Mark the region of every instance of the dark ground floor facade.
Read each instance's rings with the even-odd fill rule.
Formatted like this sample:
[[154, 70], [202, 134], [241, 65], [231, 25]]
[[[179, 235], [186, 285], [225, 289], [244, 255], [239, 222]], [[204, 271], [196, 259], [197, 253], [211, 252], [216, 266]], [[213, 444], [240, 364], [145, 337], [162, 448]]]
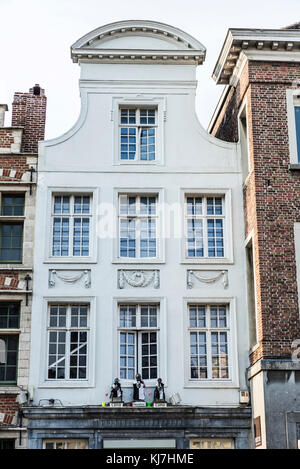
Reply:
[[237, 408], [207, 408], [184, 406], [177, 406], [165, 408], [104, 408], [96, 406], [86, 407], [33, 407], [23, 407], [23, 413], [28, 421], [28, 449], [103, 449], [125, 448], [186, 449], [246, 449], [251, 447], [251, 407]]

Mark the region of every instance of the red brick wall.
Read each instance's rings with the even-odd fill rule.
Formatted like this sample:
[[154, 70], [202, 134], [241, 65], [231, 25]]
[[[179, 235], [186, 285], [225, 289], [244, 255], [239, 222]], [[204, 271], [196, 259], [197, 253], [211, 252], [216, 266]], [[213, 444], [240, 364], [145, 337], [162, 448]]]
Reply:
[[[0, 182], [3, 181], [20, 180], [25, 172], [29, 170], [29, 164], [27, 163], [27, 159], [25, 155], [10, 155], [4, 154], [0, 156], [0, 170], [3, 170], [1, 175], [0, 173]], [[11, 176], [11, 170], [17, 171], [12, 178]]]
[[12, 129], [10, 129], [0, 128], [0, 148], [10, 148], [11, 146], [14, 142], [14, 138]]
[[5, 427], [6, 425], [10, 425], [12, 422], [13, 417], [17, 414], [19, 407], [19, 406], [16, 400], [16, 395], [14, 394], [8, 394], [4, 395], [0, 395], [0, 413], [1, 413], [5, 414], [4, 421], [5, 422], [0, 422], [0, 427]]
[[242, 91], [244, 87], [248, 104], [248, 127], [251, 165], [253, 169], [244, 188], [245, 230], [247, 235], [253, 231], [255, 236], [253, 242], [255, 252], [258, 331], [259, 347], [251, 356], [252, 363], [261, 358], [291, 358], [291, 344], [293, 340], [300, 337], [300, 324], [299, 319], [294, 238], [294, 222], [300, 222], [300, 174], [289, 170], [289, 150], [286, 99], [286, 90], [295, 87], [295, 82], [300, 83], [300, 64], [290, 63], [252, 61], [244, 71], [239, 84], [233, 92], [231, 102], [225, 104], [212, 131], [217, 137], [227, 133], [232, 140], [237, 124], [223, 117], [230, 113], [236, 116], [243, 97]]
[[[47, 100], [43, 89], [39, 88], [39, 85], [35, 85], [35, 87], [31, 88], [28, 93], [15, 92], [14, 99], [12, 106], [12, 126], [20, 127], [24, 127], [24, 131], [22, 139], [22, 143], [21, 152], [37, 153], [38, 149], [38, 140], [44, 140], [46, 115], [46, 106]], [[34, 94], [35, 89], [41, 94]]]

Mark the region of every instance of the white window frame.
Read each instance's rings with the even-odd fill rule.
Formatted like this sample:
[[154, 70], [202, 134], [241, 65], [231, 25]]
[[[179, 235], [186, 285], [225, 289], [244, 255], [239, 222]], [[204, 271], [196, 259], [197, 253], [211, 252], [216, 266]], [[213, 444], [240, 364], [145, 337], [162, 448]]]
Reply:
[[[99, 204], [99, 189], [91, 187], [80, 187], [49, 187], [47, 197], [47, 209], [45, 223], [45, 227], [49, 227], [49, 223], [52, 228], [45, 231], [45, 237], [46, 241], [45, 246], [44, 263], [67, 264], [78, 264], [95, 263], [97, 260], [97, 207]], [[53, 242], [53, 220], [55, 216], [60, 217], [64, 217], [64, 214], [54, 214], [53, 211], [54, 197], [63, 195], [70, 196], [90, 196], [90, 235], [89, 256], [75, 256], [71, 255], [67, 256], [52, 256]], [[69, 235], [69, 254], [72, 253], [72, 248], [73, 234], [70, 230]], [[78, 214], [78, 218], [80, 218], [82, 214]], [[76, 217], [76, 213], [72, 216]]]
[[[39, 380], [38, 388], [48, 388], [52, 389], [55, 388], [59, 389], [64, 388], [91, 388], [95, 387], [95, 372], [96, 368], [95, 357], [96, 317], [96, 302], [95, 297], [76, 296], [68, 297], [55, 296], [51, 297], [43, 297], [43, 308], [44, 314], [42, 315], [40, 341], [39, 345], [40, 351]], [[65, 305], [87, 304], [89, 308], [89, 336], [87, 365], [88, 373], [86, 379], [72, 379], [68, 380], [64, 379], [48, 379], [48, 328], [49, 306], [52, 304], [67, 304]]]
[[[113, 264], [160, 264], [165, 263], [165, 240], [163, 236], [164, 206], [164, 190], [160, 188], [114, 188], [114, 204], [116, 216], [115, 219], [115, 241], [113, 247]], [[156, 248], [157, 254], [155, 258], [147, 258], [137, 257], [133, 258], [125, 257], [120, 257], [120, 238], [119, 225], [120, 227], [119, 219], [120, 219], [119, 215], [120, 211], [119, 206], [119, 198], [123, 195], [144, 197], [154, 196], [157, 198], [156, 211], [156, 218], [157, 222], [156, 227], [156, 235], [157, 239]]]
[[[297, 96], [300, 96], [300, 88], [296, 89], [290, 89], [286, 90], [287, 113], [288, 127], [289, 144], [290, 162], [291, 165], [300, 165], [300, 160], [298, 160], [297, 137], [296, 133], [295, 110], [294, 112], [295, 105], [300, 105], [300, 98], [297, 98]], [[297, 101], [297, 104], [294, 102]], [[299, 151], [300, 153], [300, 148]]]
[[[47, 348], [48, 352], [47, 357], [47, 368], [49, 372], [49, 352], [50, 332], [66, 332], [65, 349], [65, 379], [53, 378], [49, 378], [48, 373], [46, 379], [53, 382], [62, 381], [87, 381], [89, 374], [89, 352], [90, 330], [90, 305], [87, 303], [56, 303], [48, 303], [47, 324]], [[82, 332], [87, 332], [87, 341], [86, 345], [87, 349], [86, 356], [86, 378], [69, 378], [70, 368], [70, 357], [71, 355], [69, 347], [71, 342], [70, 336], [72, 332]], [[81, 326], [73, 327], [71, 325], [71, 310], [72, 306], [87, 306], [87, 327], [79, 327]], [[53, 305], [58, 307], [65, 306], [66, 308], [66, 327], [50, 326], [50, 310]]]
[[[138, 195], [132, 194], [119, 194], [119, 205], [118, 207], [119, 211], [118, 215], [119, 219], [119, 230], [118, 234], [119, 238], [119, 254], [120, 258], [131, 259], [143, 259], [147, 260], [151, 259], [155, 259], [159, 257], [158, 248], [158, 216], [158, 198], [157, 194]], [[134, 219], [135, 223], [135, 248], [136, 257], [131, 257], [121, 256], [121, 220], [127, 220]], [[155, 247], [156, 255], [152, 257], [141, 257], [141, 220], [151, 220], [155, 221]], [[121, 197], [136, 197], [136, 203], [135, 205], [136, 209], [135, 214], [121, 214]], [[141, 214], [141, 198], [144, 197], [151, 197], [155, 198], [155, 203], [156, 207], [155, 214], [150, 215], [148, 214]]]
[[[200, 301], [198, 296], [197, 298], [183, 298], [183, 316], [184, 352], [184, 388], [234, 388], [239, 389], [238, 347], [237, 336], [236, 309], [236, 299], [232, 297], [222, 298], [201, 298]], [[207, 378], [197, 379], [190, 377], [190, 332], [191, 330], [189, 326], [189, 305], [197, 305], [201, 306], [214, 305], [218, 306], [227, 305], [229, 314], [229, 341], [228, 352], [229, 378], [215, 378], [211, 379]]]
[[[194, 333], [204, 333], [206, 337], [206, 360], [207, 378], [191, 378], [191, 363], [190, 366], [190, 372], [189, 379], [192, 381], [198, 381], [209, 380], [213, 381], [218, 380], [225, 381], [230, 381], [231, 377], [230, 357], [229, 353], [231, 350], [231, 343], [230, 320], [230, 314], [228, 304], [221, 305], [211, 304], [200, 304], [188, 304], [188, 321], [190, 321], [190, 307], [203, 307], [205, 311], [206, 326], [201, 327], [199, 326], [191, 327], [193, 326], [188, 325], [189, 337], [189, 344], [191, 347], [191, 334]], [[212, 378], [212, 370], [213, 366], [212, 361], [212, 353], [211, 348], [212, 344], [211, 337], [212, 333], [227, 333], [228, 367], [228, 377], [224, 378], [221, 377], [217, 378]], [[211, 308], [214, 307], [221, 307], [219, 306], [225, 307], [226, 311], [227, 326], [222, 328], [213, 327], [210, 325], [211, 315]], [[191, 352], [189, 357], [191, 361]]]
[[[167, 345], [166, 306], [166, 299], [161, 297], [152, 297], [143, 298], [133, 297], [119, 297], [113, 298], [113, 303], [112, 305], [114, 313], [113, 320], [113, 339], [112, 348], [113, 346], [112, 363], [113, 375], [112, 380], [115, 376], [119, 376], [120, 364], [120, 344], [119, 335], [121, 328], [119, 326], [119, 305], [156, 305], [158, 309], [159, 328], [158, 333], [158, 377], [162, 377], [164, 382], [165, 388], [168, 386], [167, 367]], [[122, 379], [121, 382], [124, 388], [132, 388], [134, 380]], [[145, 381], [146, 387], [154, 387], [157, 383], [157, 379], [150, 379]], [[152, 330], [150, 327], [148, 331]]]
[[[111, 120], [113, 123], [113, 143], [114, 165], [126, 165], [147, 166], [164, 165], [164, 129], [166, 118], [166, 98], [161, 96], [149, 96], [141, 98], [134, 94], [129, 94], [122, 97], [118, 96], [113, 96], [112, 101], [111, 116]], [[137, 159], [133, 160], [121, 160], [120, 133], [120, 128], [119, 124], [120, 120], [120, 108], [156, 108], [156, 137], [155, 160], [149, 161], [145, 161]]]
[[295, 248], [296, 268], [297, 279], [298, 293], [299, 315], [300, 318], [300, 222], [295, 222], [294, 225], [294, 242]]
[[[181, 264], [216, 264], [220, 265], [225, 264], [233, 264], [233, 242], [232, 219], [232, 196], [231, 189], [223, 189], [219, 188], [215, 189], [209, 189], [181, 188], [181, 192], [182, 222], [181, 258]], [[214, 197], [223, 198], [224, 215], [222, 215], [224, 222], [223, 228], [224, 242], [224, 257], [209, 257], [204, 255], [203, 257], [187, 257], [186, 244], [186, 231], [187, 227], [186, 208], [186, 198], [190, 196], [193, 197], [203, 197], [201, 198]], [[214, 218], [216, 215], [206, 215], [206, 218]]]
[[[249, 131], [248, 110], [248, 106], [247, 95], [241, 104], [237, 119], [238, 123], [238, 137], [240, 145], [240, 155], [241, 169], [243, 176], [243, 184], [246, 185], [253, 171], [253, 165], [252, 167], [250, 148]], [[247, 168], [243, 167], [246, 162], [243, 162], [243, 157], [246, 156], [242, 154], [242, 150], [243, 150], [241, 141], [243, 137], [241, 133], [241, 120], [242, 114], [245, 114], [247, 131], [247, 139], [244, 140], [244, 144], [247, 148], [246, 152], [247, 152]], [[247, 171], [244, 170], [247, 169]]]
[[[120, 106], [119, 111], [119, 134], [120, 146], [121, 144], [121, 128], [135, 128], [136, 130], [135, 136], [136, 140], [135, 146], [136, 148], [135, 158], [133, 160], [121, 158], [121, 147], [119, 156], [121, 163], [127, 162], [140, 163], [155, 163], [157, 155], [157, 133], [158, 127], [157, 123], [158, 119], [158, 112], [157, 107], [145, 106]], [[141, 131], [145, 129], [155, 129], [154, 135], [155, 141], [155, 147], [154, 154], [155, 156], [154, 160], [141, 160]], [[123, 124], [121, 121], [121, 111], [126, 109], [127, 110], [135, 110], [135, 124]], [[155, 124], [141, 124], [140, 120], [141, 118], [141, 110], [154, 110]]]
[[[157, 340], [157, 377], [155, 378], [142, 379], [146, 382], [153, 381], [157, 380], [160, 376], [160, 313], [159, 304], [155, 303], [144, 304], [138, 303], [135, 304], [131, 303], [128, 304], [124, 298], [124, 303], [120, 302], [118, 305], [118, 320], [119, 324], [118, 329], [118, 342], [119, 360], [118, 375], [122, 381], [134, 381], [137, 372], [142, 375], [142, 361], [141, 363], [142, 354], [141, 350], [142, 346], [141, 337], [142, 333], [148, 333], [155, 332]], [[134, 358], [135, 366], [135, 370], [133, 379], [131, 380], [128, 378], [121, 378], [120, 369], [121, 369], [120, 358], [120, 347], [121, 343], [120, 339], [121, 333], [134, 333], [138, 338], [138, 343], [135, 342], [134, 346], [135, 352]], [[131, 327], [121, 326], [119, 320], [120, 322], [120, 309], [125, 306], [134, 306], [136, 309], [136, 327]], [[156, 307], [157, 319], [157, 325], [152, 327], [142, 327], [141, 322], [141, 308], [144, 306], [152, 306]]]

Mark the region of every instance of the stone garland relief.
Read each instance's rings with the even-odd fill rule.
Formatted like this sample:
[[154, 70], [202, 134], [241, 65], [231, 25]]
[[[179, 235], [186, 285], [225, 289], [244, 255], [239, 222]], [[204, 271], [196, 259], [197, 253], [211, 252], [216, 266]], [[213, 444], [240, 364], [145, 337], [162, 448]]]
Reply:
[[121, 290], [129, 286], [135, 288], [152, 286], [154, 288], [159, 288], [160, 284], [160, 272], [157, 270], [118, 270], [118, 286]]
[[194, 270], [187, 270], [187, 287], [190, 289], [195, 286], [195, 281], [200, 283], [207, 284], [213, 284], [221, 281], [224, 289], [228, 287], [228, 271], [224, 270], [220, 271]]
[[85, 288], [91, 288], [91, 274], [90, 270], [67, 271], [65, 270], [56, 270], [52, 269], [54, 270], [49, 270], [49, 286], [53, 288], [56, 284], [58, 278], [60, 280], [64, 283], [70, 284], [74, 284], [78, 282], [83, 278]]

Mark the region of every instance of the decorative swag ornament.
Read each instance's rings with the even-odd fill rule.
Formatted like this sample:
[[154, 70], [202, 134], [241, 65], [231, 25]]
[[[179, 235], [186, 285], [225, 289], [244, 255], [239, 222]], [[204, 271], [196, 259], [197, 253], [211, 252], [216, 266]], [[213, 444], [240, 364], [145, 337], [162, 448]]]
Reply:
[[121, 270], [119, 272], [119, 288], [121, 289], [125, 288], [126, 283], [133, 287], [147, 287], [153, 283], [153, 288], [159, 288], [159, 270], [147, 271], [141, 270], [137, 271]]
[[63, 273], [66, 271], [62, 271], [52, 270], [49, 273], [49, 286], [54, 287], [56, 283], [56, 277], [66, 283], [73, 284], [80, 280], [81, 278], [85, 276], [84, 287], [89, 288], [91, 284], [90, 275], [90, 271], [86, 270], [82, 271], [71, 272]]
[[189, 270], [187, 273], [187, 284], [188, 288], [193, 288], [194, 284], [193, 282], [193, 278], [197, 279], [198, 281], [202, 283], [211, 284], [216, 282], [222, 278], [223, 278], [222, 282], [224, 290], [228, 285], [228, 272], [224, 270], [222, 271], [212, 271], [217, 273], [212, 277], [205, 277], [201, 276], [200, 272], [206, 272], [208, 271], [203, 271]]

